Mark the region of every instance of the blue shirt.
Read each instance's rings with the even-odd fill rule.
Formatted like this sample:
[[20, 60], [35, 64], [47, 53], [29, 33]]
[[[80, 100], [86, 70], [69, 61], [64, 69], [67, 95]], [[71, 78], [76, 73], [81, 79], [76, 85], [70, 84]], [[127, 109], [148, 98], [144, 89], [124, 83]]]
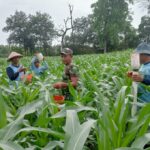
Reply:
[[38, 58], [34, 57], [33, 58], [31, 64], [31, 69], [36, 75], [40, 75], [44, 73], [44, 70], [45, 72], [48, 68], [48, 65], [46, 61], [43, 61], [42, 66], [41, 66], [37, 68], [35, 65], [35, 60]]
[[6, 68], [6, 70], [7, 74], [10, 80], [13, 81], [20, 81], [21, 79], [21, 75], [22, 77], [25, 73], [24, 72], [20, 72], [19, 74], [19, 69], [23, 66], [21, 65], [15, 66], [11, 64]]
[[138, 88], [139, 100], [143, 102], [150, 102], [150, 92], [146, 89], [144, 85], [150, 85], [150, 62], [148, 63], [146, 63], [141, 66], [140, 71], [139, 69], [140, 74], [144, 76], [144, 79], [142, 83], [140, 83]]

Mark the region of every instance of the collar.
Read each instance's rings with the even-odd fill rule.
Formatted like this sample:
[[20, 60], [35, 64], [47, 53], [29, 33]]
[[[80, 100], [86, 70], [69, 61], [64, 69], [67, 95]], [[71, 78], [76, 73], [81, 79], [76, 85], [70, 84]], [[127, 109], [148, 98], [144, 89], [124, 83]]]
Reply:
[[72, 63], [65, 65], [67, 67], [72, 65]]
[[148, 63], [144, 63], [144, 65], [150, 64], [150, 62], [146, 62]]
[[16, 65], [10, 64], [14, 67], [19, 68], [20, 66], [21, 65], [14, 66]]

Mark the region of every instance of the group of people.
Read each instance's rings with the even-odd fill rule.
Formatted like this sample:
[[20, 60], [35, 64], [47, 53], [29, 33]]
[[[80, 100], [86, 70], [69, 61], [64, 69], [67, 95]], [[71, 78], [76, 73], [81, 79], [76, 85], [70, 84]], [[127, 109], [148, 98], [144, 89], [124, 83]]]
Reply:
[[[7, 60], [7, 61], [11, 63], [10, 64], [7, 68], [6, 71], [8, 76], [11, 81], [20, 81], [23, 75], [24, 76], [26, 74], [27, 68], [26, 68], [22, 65], [20, 63], [20, 58], [24, 57], [20, 54], [16, 52], [12, 52], [9, 56]], [[37, 53], [36, 53], [32, 60], [30, 68], [30, 70], [34, 72], [34, 74], [39, 75], [39, 76], [43, 74], [45, 70], [46, 71], [48, 69], [48, 65], [46, 61], [45, 61], [43, 56], [42, 66], [40, 65], [40, 61], [37, 56], [39, 54]]]
[[[138, 100], [142, 102], [150, 102], [150, 91], [147, 90], [146, 86], [150, 85], [150, 45], [146, 43], [142, 43], [137, 47], [135, 52], [139, 54], [140, 61], [141, 67], [138, 72], [134, 73], [134, 71], [129, 71], [128, 73], [128, 77], [135, 82], [138, 82]], [[64, 95], [66, 100], [70, 100], [73, 98], [72, 97], [69, 91], [69, 84], [70, 84], [76, 89], [78, 85], [79, 77], [79, 71], [77, 66], [72, 63], [73, 56], [73, 52], [70, 48], [65, 48], [61, 51], [60, 55], [61, 54], [62, 61], [65, 66], [64, 72], [62, 76], [62, 81], [58, 82], [53, 85], [53, 88], [62, 90], [62, 94]], [[6, 70], [8, 76], [11, 81], [20, 81], [22, 76], [26, 73], [27, 69], [23, 67], [20, 63], [20, 59], [22, 56], [21, 54], [14, 52], [13, 52], [9, 55], [8, 60], [10, 63]], [[30, 68], [34, 73], [34, 74], [39, 76], [41, 75], [49, 68], [47, 63], [43, 57], [42, 64], [41, 63], [37, 56], [39, 54], [37, 53], [36, 53], [32, 60]]]
[[[73, 99], [69, 91], [69, 84], [70, 84], [76, 89], [78, 85], [79, 78], [79, 74], [78, 67], [75, 65], [74, 65], [72, 61], [73, 57], [73, 52], [72, 50], [68, 48], [64, 48], [61, 52], [62, 63], [63, 62], [65, 66], [64, 72], [62, 76], [62, 80], [59, 82], [54, 84], [53, 87], [56, 89], [61, 89], [62, 91], [62, 93], [65, 98], [65, 100], [71, 100]], [[12, 52], [9, 56], [7, 60], [7, 61], [11, 63], [9, 65], [6, 69], [6, 72], [8, 76], [11, 83], [15, 81], [17, 83], [21, 81], [23, 76], [25, 76], [26, 72], [27, 72], [27, 68], [20, 64], [20, 58], [24, 57], [20, 54], [16, 52]], [[31, 64], [29, 69], [33, 72], [34, 75], [41, 76], [49, 67], [43, 56], [43, 59], [41, 60], [40, 61], [38, 57], [39, 53], [35, 53], [35, 55], [32, 59]]]

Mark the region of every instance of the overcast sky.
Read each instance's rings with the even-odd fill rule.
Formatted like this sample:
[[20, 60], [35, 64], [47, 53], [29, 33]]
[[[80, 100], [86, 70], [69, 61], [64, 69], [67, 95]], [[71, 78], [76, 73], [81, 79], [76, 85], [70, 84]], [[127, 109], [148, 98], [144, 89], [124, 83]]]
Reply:
[[[96, 1], [97, 0], [0, 0], [0, 15], [1, 13], [0, 20], [0, 44], [6, 44], [7, 42], [7, 40], [8, 34], [3, 32], [2, 29], [5, 25], [6, 18], [8, 17], [16, 11], [16, 10], [23, 11], [28, 14], [30, 13], [33, 14], [37, 11], [45, 12], [50, 14], [51, 15], [54, 22], [57, 26], [62, 24], [63, 23], [63, 19], [67, 17], [69, 14], [68, 9], [68, 5], [69, 3], [73, 5], [74, 5], [74, 17], [77, 17], [86, 16], [92, 12], [90, 5]], [[134, 20], [132, 24], [137, 28], [140, 22], [141, 16], [143, 16], [146, 12], [143, 8], [139, 8], [137, 5], [132, 8]]]

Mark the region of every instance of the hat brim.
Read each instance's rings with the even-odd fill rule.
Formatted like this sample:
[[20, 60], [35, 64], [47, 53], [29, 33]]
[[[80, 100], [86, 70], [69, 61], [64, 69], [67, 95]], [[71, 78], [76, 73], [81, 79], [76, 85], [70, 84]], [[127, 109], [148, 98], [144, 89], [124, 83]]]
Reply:
[[68, 55], [68, 53], [62, 52], [59, 54], [64, 55]]
[[74, 54], [70, 53], [61, 52], [60, 55], [72, 55]]
[[150, 54], [150, 52], [146, 50], [140, 51], [135, 50], [136, 53], [141, 54]]
[[24, 56], [20, 55], [15, 55], [17, 56], [14, 56], [10, 58], [7, 59], [8, 62], [12, 60], [14, 58], [19, 57], [17, 58], [22, 58]]

